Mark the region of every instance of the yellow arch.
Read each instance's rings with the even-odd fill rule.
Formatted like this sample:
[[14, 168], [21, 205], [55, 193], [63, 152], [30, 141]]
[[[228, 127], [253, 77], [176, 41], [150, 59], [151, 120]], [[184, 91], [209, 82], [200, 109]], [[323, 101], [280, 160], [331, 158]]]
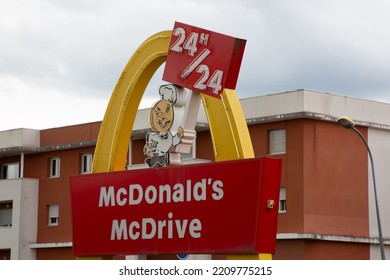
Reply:
[[[151, 78], [160, 65], [165, 62], [172, 33], [171, 31], [162, 31], [148, 38], [136, 51], [127, 64], [114, 89], [107, 108], [98, 137], [92, 168], [92, 173], [125, 170], [128, 147], [134, 122], [142, 96]], [[251, 140], [245, 118], [235, 90], [225, 89], [219, 99], [202, 94], [202, 98], [209, 124], [213, 144], [215, 160], [219, 161], [250, 158], [254, 158], [254, 153]], [[270, 254], [254, 254], [247, 257], [259, 259], [269, 259]], [[229, 256], [234, 258], [237, 256]]]
[[92, 173], [122, 170], [125, 168], [128, 145], [137, 111], [144, 92], [151, 78], [160, 65], [166, 60], [167, 52], [171, 36], [171, 31], [163, 31], [150, 37], [138, 48], [125, 67], [114, 89], [105, 113], [99, 134], [96, 146], [92, 168]]

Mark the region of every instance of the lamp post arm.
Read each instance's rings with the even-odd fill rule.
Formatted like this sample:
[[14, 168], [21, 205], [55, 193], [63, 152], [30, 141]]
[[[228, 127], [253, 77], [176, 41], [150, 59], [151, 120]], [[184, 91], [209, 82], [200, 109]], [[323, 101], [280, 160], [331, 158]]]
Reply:
[[359, 136], [363, 141], [367, 149], [369, 155], [371, 166], [372, 175], [373, 181], [373, 186], [375, 203], [377, 220], [378, 228], [379, 241], [381, 256], [381, 260], [385, 260], [384, 244], [383, 239], [381, 224], [379, 208], [376, 184], [375, 174], [374, 163], [371, 151], [368, 144], [366, 139], [365, 138], [361, 133], [361, 132], [354, 127], [351, 128], [359, 135]]

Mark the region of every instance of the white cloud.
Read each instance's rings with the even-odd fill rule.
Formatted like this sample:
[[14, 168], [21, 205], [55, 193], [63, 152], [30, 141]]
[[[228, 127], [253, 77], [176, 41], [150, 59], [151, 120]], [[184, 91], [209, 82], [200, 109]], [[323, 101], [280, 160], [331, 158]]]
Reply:
[[2, 108], [0, 112], [0, 126], [2, 130], [24, 127], [38, 129], [76, 124], [83, 122], [89, 122], [101, 120], [107, 105], [108, 100], [80, 95], [79, 96], [67, 94], [54, 88], [37, 88], [21, 80], [16, 77], [0, 75], [0, 91], [2, 94]]
[[[8, 1], [0, 0], [2, 5], [0, 13], [0, 92], [2, 103], [7, 105], [2, 114], [13, 114], [12, 118], [0, 121], [0, 130], [14, 127], [26, 127], [41, 128], [102, 119], [107, 102], [122, 70], [138, 46], [153, 33], [172, 28], [175, 20], [248, 40], [237, 87], [240, 97], [305, 88], [386, 101], [390, 102], [390, 55], [389, 16], [390, 2], [385, 0], [360, 1], [344, 0], [299, 0], [257, 1], [155, 0], [142, 1], [114, 0], [42, 0], [26, 1], [18, 0]], [[157, 97], [157, 89], [161, 82], [161, 68], [151, 82], [144, 96], [142, 107], [151, 104]], [[69, 114], [74, 108], [83, 113]]]

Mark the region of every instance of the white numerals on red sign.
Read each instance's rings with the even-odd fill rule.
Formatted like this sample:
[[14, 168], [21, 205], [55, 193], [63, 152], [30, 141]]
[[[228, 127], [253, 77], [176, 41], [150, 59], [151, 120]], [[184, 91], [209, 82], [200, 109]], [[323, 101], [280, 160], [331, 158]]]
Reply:
[[198, 50], [198, 45], [202, 45], [207, 46], [209, 38], [209, 34], [203, 33], [200, 34], [195, 32], [191, 32], [187, 39], [186, 32], [184, 28], [179, 27], [174, 29], [172, 35], [177, 37], [177, 40], [171, 45], [170, 50], [179, 53], [183, 53], [183, 50], [188, 52], [188, 55], [195, 57], [192, 61], [181, 74], [181, 78], [186, 79], [195, 69], [195, 72], [201, 74], [201, 76], [197, 82], [192, 86], [200, 90], [204, 90], [208, 87], [212, 89], [214, 94], [218, 94], [222, 88], [221, 82], [222, 82], [223, 71], [219, 70], [214, 71], [210, 78], [210, 71], [208, 66], [204, 64], [201, 64], [204, 60], [211, 52], [208, 48], [204, 48], [197, 56], [195, 56]]
[[201, 76], [199, 80], [194, 84], [194, 87], [199, 89], [201, 90], [205, 90], [207, 86], [213, 89], [213, 93], [218, 94], [222, 87], [221, 84], [223, 73], [223, 71], [219, 70], [214, 71], [213, 75], [208, 80], [210, 74], [209, 67], [206, 65], [199, 65], [199, 66], [196, 70], [196, 72], [201, 74]]

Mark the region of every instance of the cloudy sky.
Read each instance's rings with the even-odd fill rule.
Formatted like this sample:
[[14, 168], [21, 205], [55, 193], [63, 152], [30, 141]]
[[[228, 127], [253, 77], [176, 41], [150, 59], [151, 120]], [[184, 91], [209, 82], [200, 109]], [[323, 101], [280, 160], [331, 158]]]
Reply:
[[[102, 120], [111, 93], [125, 65], [139, 45], [150, 36], [162, 30], [172, 30], [175, 20], [247, 40], [246, 48], [237, 87], [240, 98], [303, 88], [386, 102], [390, 102], [390, 0], [239, 0], [203, 0], [0, 0], [0, 130], [24, 127], [40, 129]], [[144, 96], [141, 107], [149, 106], [158, 98], [157, 90], [162, 81], [163, 65], [154, 76]]]

